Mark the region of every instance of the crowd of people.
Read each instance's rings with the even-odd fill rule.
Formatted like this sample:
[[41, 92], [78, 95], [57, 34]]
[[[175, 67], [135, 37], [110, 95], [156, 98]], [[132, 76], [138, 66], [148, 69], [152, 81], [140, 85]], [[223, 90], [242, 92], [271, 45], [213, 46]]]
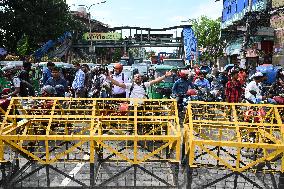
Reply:
[[173, 94], [177, 99], [179, 103], [182, 99], [187, 96], [197, 96], [196, 100], [209, 101], [220, 101], [232, 103], [248, 102], [249, 103], [260, 103], [260, 102], [277, 104], [276, 103], [284, 104], [284, 70], [279, 69], [276, 75], [276, 80], [274, 83], [270, 84], [267, 83], [267, 77], [266, 73], [258, 72], [251, 74], [250, 71], [252, 70], [246, 70], [236, 65], [230, 69], [221, 71], [213, 67], [213, 69], [204, 69], [198, 66], [194, 66], [192, 69], [180, 71], [179, 76], [180, 77], [175, 83], [173, 87]]
[[[77, 63], [75, 75], [65, 75], [53, 62], [48, 62], [46, 67], [42, 69], [41, 88], [39, 94], [42, 96], [50, 96], [84, 98], [92, 97], [99, 98], [148, 98], [147, 92], [149, 87], [162, 81], [167, 77], [177, 76], [172, 89], [172, 97], [177, 99], [180, 103], [186, 96], [196, 96], [196, 100], [209, 101], [222, 101], [232, 103], [244, 102], [257, 103], [264, 101], [271, 103], [284, 103], [284, 71], [280, 69], [277, 74], [276, 78], [276, 82], [269, 86], [266, 86], [266, 74], [259, 72], [251, 73], [243, 68], [239, 68], [237, 64], [232, 69], [219, 71], [216, 65], [212, 67], [195, 65], [191, 68], [181, 70], [176, 73], [169, 71], [160, 77], [150, 77], [153, 70], [150, 70], [146, 80], [140, 73], [135, 73], [131, 81], [123, 71], [123, 66], [119, 63], [114, 64], [113, 72], [109, 72], [106, 68], [100, 67], [91, 70], [86, 64], [81, 65]], [[36, 94], [30, 79], [31, 63], [24, 62], [22, 70], [16, 74], [13, 69], [3, 69], [4, 75], [11, 84], [12, 87], [9, 93], [2, 94], [2, 98], [9, 98], [15, 96], [22, 96], [20, 97], [33, 96]]]

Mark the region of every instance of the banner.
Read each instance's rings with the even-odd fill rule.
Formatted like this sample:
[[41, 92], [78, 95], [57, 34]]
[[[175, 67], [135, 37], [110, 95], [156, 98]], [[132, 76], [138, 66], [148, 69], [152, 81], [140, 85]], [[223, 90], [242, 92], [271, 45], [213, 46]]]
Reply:
[[112, 40], [119, 40], [123, 37], [122, 36], [120, 33], [90, 33], [92, 34], [88, 33], [85, 33], [83, 37], [84, 40], [93, 41], [97, 41]]
[[184, 28], [183, 31], [184, 42], [185, 56], [186, 60], [190, 61], [193, 60], [197, 60], [197, 40], [192, 29], [193, 28]]
[[[223, 1], [223, 5], [222, 20], [221, 29], [224, 29], [231, 25], [233, 25], [233, 23], [242, 19], [249, 10], [249, 0], [225, 0]], [[252, 0], [252, 12], [260, 12], [266, 9], [268, 4], [268, 1], [266, 0]]]

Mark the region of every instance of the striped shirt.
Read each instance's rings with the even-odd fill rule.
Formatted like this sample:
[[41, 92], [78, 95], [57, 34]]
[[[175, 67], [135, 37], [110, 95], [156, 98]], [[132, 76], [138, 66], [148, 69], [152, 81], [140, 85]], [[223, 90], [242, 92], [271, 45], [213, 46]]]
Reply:
[[72, 88], [75, 89], [75, 90], [84, 88], [85, 78], [85, 74], [80, 68], [76, 73], [75, 78], [72, 84]]

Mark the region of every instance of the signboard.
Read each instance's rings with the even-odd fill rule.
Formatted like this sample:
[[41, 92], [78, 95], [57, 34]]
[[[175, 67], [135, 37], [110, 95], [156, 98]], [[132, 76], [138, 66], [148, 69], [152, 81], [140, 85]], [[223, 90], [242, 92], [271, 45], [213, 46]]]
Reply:
[[[249, 7], [249, 0], [224, 0], [223, 3], [222, 22], [221, 28], [223, 29], [233, 24], [233, 22], [241, 20], [248, 11]], [[267, 0], [252, 0], [252, 11], [262, 11], [266, 9], [268, 2], [267, 4]]]
[[[142, 41], [148, 41], [148, 40], [152, 41], [156, 41], [163, 40], [165, 42], [171, 42], [171, 38], [173, 38], [173, 34], [149, 34], [151, 35], [146, 34], [142, 34]], [[134, 37], [136, 41], [141, 41], [141, 34], [135, 34]], [[149, 36], [149, 40], [148, 38]]]
[[92, 34], [88, 33], [86, 33], [83, 35], [83, 39], [85, 40], [92, 41], [90, 40], [94, 41], [98, 41], [113, 40], [120, 40], [122, 36], [120, 33], [90, 33]]
[[184, 45], [185, 52], [185, 56], [186, 60], [196, 60], [197, 56], [197, 40], [192, 29], [193, 28], [185, 28], [184, 30], [183, 28]]
[[273, 38], [274, 34], [274, 28], [268, 27], [262, 27], [260, 28], [259, 28], [256, 35], [263, 36], [272, 36]]

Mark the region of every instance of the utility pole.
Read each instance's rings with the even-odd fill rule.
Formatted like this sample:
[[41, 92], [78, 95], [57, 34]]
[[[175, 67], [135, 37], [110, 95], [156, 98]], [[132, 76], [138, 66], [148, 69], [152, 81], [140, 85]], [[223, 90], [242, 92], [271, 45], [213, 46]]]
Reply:
[[241, 61], [242, 62], [246, 62], [246, 50], [248, 46], [248, 43], [250, 39], [251, 32], [250, 25], [250, 21], [252, 9], [252, 0], [249, 0], [248, 3], [249, 3], [248, 5], [248, 9], [246, 23], [246, 31], [244, 35], [244, 38], [242, 46]]
[[93, 6], [101, 4], [106, 3], [106, 1], [102, 1], [94, 4], [89, 5], [91, 6], [82, 5], [78, 5], [78, 6], [82, 6], [87, 8], [88, 13], [89, 17], [88, 15], [89, 26], [89, 30], [90, 44], [89, 51], [91, 54], [91, 60], [93, 63], [93, 59], [92, 55], [95, 51], [94, 50], [93, 42], [92, 29], [91, 15], [91, 11], [90, 10]]

